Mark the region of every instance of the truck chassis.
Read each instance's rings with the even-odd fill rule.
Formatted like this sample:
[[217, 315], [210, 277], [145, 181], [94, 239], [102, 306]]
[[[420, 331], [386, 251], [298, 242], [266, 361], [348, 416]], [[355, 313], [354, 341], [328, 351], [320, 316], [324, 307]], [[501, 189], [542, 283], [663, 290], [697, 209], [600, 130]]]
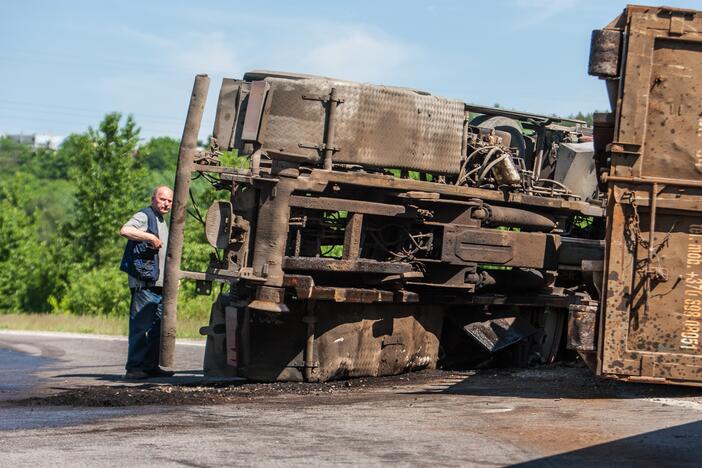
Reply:
[[[697, 266], [702, 259], [699, 174], [700, 130], [700, 54], [702, 14], [687, 10], [629, 6], [612, 24], [593, 34], [590, 73], [606, 80], [614, 112], [596, 115], [593, 144], [582, 122], [470, 105], [415, 90], [361, 84], [327, 78], [263, 71], [248, 72], [241, 80], [223, 79], [210, 148], [196, 148], [209, 80], [204, 74], [196, 77], [179, 156], [165, 278], [162, 365], [173, 365], [178, 284], [183, 278], [196, 280], [201, 291], [210, 292], [212, 280], [230, 285], [213, 303], [204, 366], [208, 375], [238, 375], [257, 380], [325, 381], [339, 378], [395, 374], [485, 355], [506, 357], [517, 363], [552, 362], [563, 345], [577, 352], [598, 375], [628, 380], [696, 384], [702, 381], [699, 347], [699, 306], [696, 293]], [[214, 202], [205, 216], [206, 239], [219, 253], [204, 273], [180, 270], [191, 179], [199, 173], [230, 194], [229, 200]], [[246, 169], [222, 166], [221, 153], [232, 150], [248, 157]]]

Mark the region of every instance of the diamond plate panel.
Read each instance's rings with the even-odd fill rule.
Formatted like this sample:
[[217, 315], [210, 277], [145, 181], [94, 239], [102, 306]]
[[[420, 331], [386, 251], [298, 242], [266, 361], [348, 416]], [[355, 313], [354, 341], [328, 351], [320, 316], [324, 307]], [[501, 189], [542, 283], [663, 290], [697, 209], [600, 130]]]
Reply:
[[320, 78], [296, 80], [267, 77], [271, 87], [264, 127], [259, 135], [263, 148], [306, 155], [313, 161], [319, 160], [319, 150], [301, 147], [300, 145], [321, 145], [324, 141], [326, 118], [326, 106], [322, 101], [303, 99], [303, 96], [327, 96], [334, 86], [339, 97], [345, 101], [337, 106], [335, 146], [340, 149], [334, 155], [334, 162], [377, 167], [396, 168], [436, 173], [453, 174], [459, 172], [464, 103], [421, 93], [409, 89], [386, 87]]

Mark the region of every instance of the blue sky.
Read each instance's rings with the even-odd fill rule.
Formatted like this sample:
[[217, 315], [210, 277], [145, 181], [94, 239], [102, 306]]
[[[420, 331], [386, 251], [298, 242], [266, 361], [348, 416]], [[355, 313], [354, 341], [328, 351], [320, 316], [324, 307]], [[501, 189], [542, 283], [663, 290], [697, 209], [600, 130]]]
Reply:
[[[380, 1], [333, 2], [329, 1], [266, 2], [208, 1], [70, 1], [62, 2], [25, 0], [4, 3], [0, 16], [0, 133], [46, 133], [64, 135], [94, 127], [106, 112], [115, 111], [134, 114], [144, 137], [181, 135], [194, 75], [201, 72], [211, 75], [210, 99], [203, 124], [203, 137], [212, 129], [214, 103], [222, 76], [238, 78], [248, 69], [267, 69], [316, 74], [352, 80], [417, 88], [436, 94], [478, 104], [502, 106], [530, 112], [564, 115], [608, 108], [604, 84], [586, 74], [591, 30], [603, 27], [624, 9], [625, 2], [600, 0]], [[702, 0], [660, 0], [664, 5], [702, 9]]]

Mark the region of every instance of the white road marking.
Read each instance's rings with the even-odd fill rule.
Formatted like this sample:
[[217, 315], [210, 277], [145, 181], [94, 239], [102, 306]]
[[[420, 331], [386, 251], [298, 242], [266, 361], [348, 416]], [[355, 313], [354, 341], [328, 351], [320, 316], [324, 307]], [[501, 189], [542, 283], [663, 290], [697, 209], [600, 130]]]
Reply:
[[[29, 331], [0, 330], [0, 336], [5, 335], [13, 335], [36, 336], [51, 338], [70, 338], [89, 339], [107, 341], [127, 341], [127, 337], [122, 336], [100, 335], [79, 333], [59, 332]], [[176, 343], [179, 345], [205, 347], [205, 340], [181, 339], [176, 339]]]
[[501, 413], [510, 412], [514, 410], [514, 407], [498, 407], [494, 408], [491, 408], [479, 411], [479, 413], [484, 414], [488, 414]]

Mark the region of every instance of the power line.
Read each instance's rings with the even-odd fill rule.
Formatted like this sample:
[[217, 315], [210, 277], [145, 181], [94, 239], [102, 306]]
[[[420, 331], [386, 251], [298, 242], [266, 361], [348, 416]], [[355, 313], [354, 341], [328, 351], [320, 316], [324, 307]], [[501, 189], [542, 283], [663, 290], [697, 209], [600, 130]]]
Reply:
[[[83, 127], [79, 132], [85, 131], [90, 126], [95, 128], [100, 122], [88, 122], [84, 120], [77, 120], [70, 118], [66, 118], [30, 115], [6, 115], [0, 114], [0, 119], [9, 122], [15, 121], [32, 122], [38, 121], [56, 125], [70, 125]], [[153, 133], [154, 128], [160, 128], [164, 130], [169, 129], [168, 134], [179, 135], [183, 127], [169, 123], [150, 120], [144, 121], [137, 121], [137, 125], [143, 130], [147, 130]], [[213, 122], [203, 121], [201, 128], [204, 130], [212, 127]], [[145, 125], [139, 122], [146, 122]]]
[[[90, 115], [99, 114], [105, 114], [112, 111], [107, 111], [73, 107], [23, 101], [0, 99], [0, 110], [4, 107], [16, 107], [25, 108], [29, 107], [49, 111], [56, 113], [73, 114], [86, 114]], [[167, 120], [177, 122], [183, 122], [185, 118], [157, 114], [143, 113], [139, 112], [139, 117], [144, 117], [163, 120]], [[123, 114], [127, 113], [121, 112]]]
[[[26, 51], [15, 50], [13, 51], [6, 51], [0, 55], [0, 60], [4, 61], [24, 64], [25, 63], [31, 63], [35, 64], [39, 61], [42, 63], [50, 63], [62, 65], [80, 66], [82, 68], [94, 69], [107, 67], [113, 69], [120, 69], [128, 71], [138, 70], [141, 72], [145, 71], [156, 72], [164, 72], [182, 71], [182, 68], [173, 65], [163, 64], [163, 66], [155, 66], [153, 62], [143, 62], [124, 60], [107, 59], [103, 57], [97, 58], [56, 52]], [[13, 56], [13, 54], [19, 55], [21, 57]], [[95, 66], [100, 64], [100, 68]]]

